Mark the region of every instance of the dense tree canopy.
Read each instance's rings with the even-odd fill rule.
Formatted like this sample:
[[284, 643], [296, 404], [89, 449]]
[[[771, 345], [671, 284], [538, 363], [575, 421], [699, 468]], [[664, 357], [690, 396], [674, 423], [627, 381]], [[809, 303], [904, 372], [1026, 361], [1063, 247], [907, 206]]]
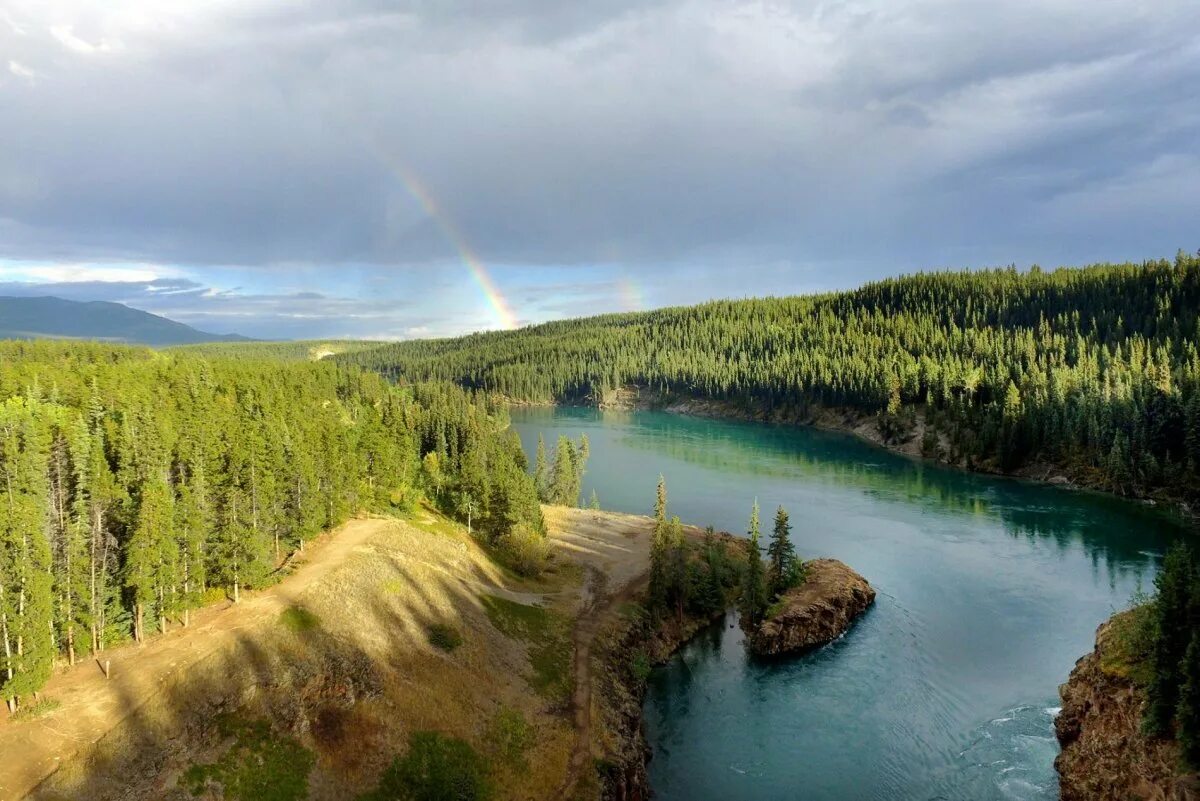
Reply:
[[929, 421], [929, 450], [940, 450], [943, 436], [951, 451], [943, 456], [1012, 470], [1037, 459], [1075, 466], [1117, 492], [1137, 492], [1163, 485], [1192, 496], [1200, 485], [1200, 357], [1197, 352], [1200, 305], [1200, 258], [1181, 253], [1175, 260], [1022, 273], [1014, 269], [920, 274], [870, 284], [853, 291], [814, 296], [714, 302], [696, 306], [555, 322], [511, 332], [491, 332], [453, 339], [396, 343], [334, 357], [406, 381], [444, 380], [526, 401], [594, 401], [616, 388], [635, 385], [670, 394], [718, 399], [802, 416], [813, 406], [842, 407], [880, 416], [886, 432], [904, 434], [917, 410]]
[[496, 543], [518, 530], [522, 537], [543, 535], [540, 507], [518, 438], [509, 428], [505, 412], [486, 398], [446, 384], [396, 388], [374, 374], [321, 362], [211, 358], [188, 351], [167, 352], [89, 343], [0, 342], [0, 695], [11, 705], [43, 685], [59, 655], [73, 662], [79, 649], [97, 652], [113, 642], [184, 622], [212, 588], [237, 599], [242, 589], [267, 583], [287, 553], [361, 509], [403, 508], [425, 493], [453, 514], [470, 498], [479, 530]]

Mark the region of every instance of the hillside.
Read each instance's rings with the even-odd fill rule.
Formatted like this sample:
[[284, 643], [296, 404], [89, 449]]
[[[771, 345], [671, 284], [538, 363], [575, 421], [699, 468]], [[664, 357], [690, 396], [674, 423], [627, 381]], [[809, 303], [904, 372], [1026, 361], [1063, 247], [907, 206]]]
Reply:
[[553, 568], [539, 581], [516, 580], [491, 560], [463, 528], [424, 508], [409, 519], [357, 519], [314, 544], [282, 582], [233, 606], [222, 602], [198, 614], [192, 625], [147, 643], [110, 651], [112, 678], [107, 680], [96, 663], [87, 661], [54, 677], [43, 693], [58, 706], [33, 720], [0, 721], [0, 796], [54, 799], [169, 798], [337, 799], [395, 797], [402, 772], [390, 767], [397, 756], [433, 739], [463, 756], [446, 769], [481, 777], [496, 799], [596, 798], [600, 788], [585, 756], [591, 751], [589, 640], [627, 591], [640, 586], [648, 560], [649, 519], [568, 509], [547, 509]]
[[26, 339], [49, 338], [82, 339], [160, 346], [195, 343], [247, 341], [243, 336], [210, 334], [172, 320], [117, 303], [102, 301], [80, 302], [48, 297], [0, 297], [0, 339]]
[[1078, 482], [1124, 494], [1144, 495], [1162, 491], [1174, 497], [1195, 498], [1200, 484], [1200, 361], [1197, 336], [1200, 307], [1200, 258], [1182, 253], [1174, 260], [1020, 273], [1014, 269], [918, 274], [869, 284], [852, 291], [812, 296], [712, 302], [696, 306], [555, 322], [510, 332], [493, 332], [452, 339], [403, 342], [334, 357], [405, 381], [444, 380], [493, 391], [516, 401], [601, 404], [631, 387], [662, 405], [692, 399], [719, 401], [733, 415], [806, 423], [830, 410], [847, 413], [857, 424], [868, 416], [885, 444], [908, 443], [912, 451], [974, 469], [1019, 472], [1055, 465]]

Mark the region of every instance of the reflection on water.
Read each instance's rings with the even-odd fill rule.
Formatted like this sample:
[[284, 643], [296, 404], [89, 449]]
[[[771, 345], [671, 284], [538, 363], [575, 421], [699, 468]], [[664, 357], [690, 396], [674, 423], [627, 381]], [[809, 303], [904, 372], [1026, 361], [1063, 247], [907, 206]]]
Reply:
[[689, 522], [740, 532], [756, 496], [768, 512], [780, 503], [790, 510], [801, 555], [840, 557], [864, 574], [880, 592], [876, 606], [842, 641], [796, 660], [763, 664], [746, 658], [739, 629], [728, 620], [692, 643], [653, 677], [646, 705], [647, 732], [655, 752], [649, 772], [659, 798], [698, 801], [709, 799], [1051, 799], [1057, 796], [1051, 726], [1058, 685], [1091, 643], [1095, 627], [1140, 588], [1148, 588], [1160, 553], [1181, 530], [1177, 522], [1155, 510], [1111, 498], [943, 469], [895, 456], [845, 436], [806, 429], [704, 420], [658, 413], [539, 409], [514, 412], [513, 421], [531, 455], [539, 432], [551, 443], [560, 434], [588, 433], [593, 449], [583, 497], [595, 489], [605, 509], [648, 513], [659, 472], [667, 477], [672, 510]]

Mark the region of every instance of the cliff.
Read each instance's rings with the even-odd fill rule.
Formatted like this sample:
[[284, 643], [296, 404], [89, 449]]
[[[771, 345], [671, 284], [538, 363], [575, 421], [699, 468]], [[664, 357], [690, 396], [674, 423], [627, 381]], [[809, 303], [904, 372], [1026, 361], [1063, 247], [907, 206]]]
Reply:
[[752, 653], [762, 656], [776, 656], [804, 651], [824, 645], [840, 637], [875, 600], [876, 592], [863, 577], [838, 560], [818, 559], [805, 563], [806, 578], [803, 584], [787, 592], [756, 630], [748, 633], [747, 644]]
[[1102, 625], [1097, 632], [1095, 650], [1078, 661], [1067, 682], [1060, 687], [1063, 705], [1054, 725], [1062, 750], [1055, 764], [1060, 775], [1061, 801], [1200, 801], [1200, 776], [1178, 776], [1176, 769], [1180, 757], [1174, 741], [1146, 737], [1141, 731], [1145, 694], [1122, 665], [1118, 632], [1131, 613], [1125, 612]]

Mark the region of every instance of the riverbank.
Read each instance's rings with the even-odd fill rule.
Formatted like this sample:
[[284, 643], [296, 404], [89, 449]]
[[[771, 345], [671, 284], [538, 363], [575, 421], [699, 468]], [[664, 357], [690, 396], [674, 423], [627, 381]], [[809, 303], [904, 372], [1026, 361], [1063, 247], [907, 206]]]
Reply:
[[1135, 609], [1118, 614], [1097, 629], [1095, 649], [1078, 661], [1067, 682], [1060, 689], [1063, 705], [1054, 725], [1062, 750], [1055, 763], [1060, 779], [1061, 801], [1200, 801], [1200, 776], [1179, 774], [1177, 767], [1181, 758], [1175, 741], [1149, 737], [1141, 732], [1146, 700], [1139, 666], [1126, 655]]
[[740, 402], [667, 393], [642, 387], [625, 387], [597, 397], [590, 396], [563, 400], [525, 401], [503, 399], [514, 407], [555, 407], [596, 408], [607, 411], [656, 411], [699, 418], [809, 427], [851, 435], [867, 443], [906, 457], [972, 473], [1025, 480], [1073, 490], [1096, 492], [1133, 501], [1172, 508], [1191, 523], [1200, 522], [1200, 513], [1185, 499], [1160, 488], [1150, 491], [1134, 491], [1127, 494], [1116, 493], [1104, 480], [1100, 472], [1088, 466], [1042, 461], [1028, 463], [1010, 472], [990, 461], [978, 461], [956, 454], [947, 433], [929, 424], [924, 407], [908, 407], [900, 414], [903, 423], [896, 432], [888, 434], [881, 430], [879, 416], [848, 408], [786, 403], [771, 407]]

